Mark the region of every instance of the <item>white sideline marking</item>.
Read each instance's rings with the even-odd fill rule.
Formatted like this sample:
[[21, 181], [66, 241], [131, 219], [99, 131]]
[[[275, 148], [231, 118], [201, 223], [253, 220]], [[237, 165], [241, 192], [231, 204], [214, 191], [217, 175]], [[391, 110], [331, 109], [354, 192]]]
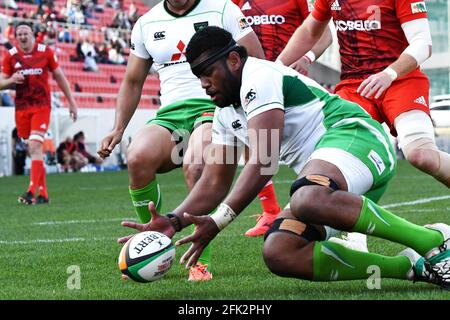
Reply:
[[108, 222], [122, 221], [129, 220], [135, 220], [135, 218], [127, 217], [123, 218], [115, 218], [99, 220], [70, 220], [50, 221], [35, 222], [31, 224], [34, 225], [53, 225], [72, 224], [95, 223]]
[[450, 199], [450, 195], [445, 195], [447, 196], [432, 197], [428, 198], [424, 198], [412, 201], [403, 202], [390, 204], [386, 205], [382, 205], [383, 208], [391, 208], [404, 206], [411, 205], [426, 203], [437, 201], [441, 200]]
[[[116, 241], [118, 238], [106, 237], [101, 238], [74, 238], [52, 239], [19, 240], [0, 240], [0, 244], [12, 245], [34, 244], [39, 243], [43, 244], [50, 243], [62, 243], [71, 242], [94, 241]], [[67, 224], [88, 223], [92, 223], [114, 221], [132, 220], [135, 218], [111, 218], [113, 219], [95, 220], [82, 220], [50, 221], [36, 222], [32, 225], [54, 225]], [[450, 195], [436, 197], [424, 198], [412, 201], [388, 204], [383, 206], [385, 208], [392, 208], [419, 204], [426, 203], [443, 200], [450, 199]], [[238, 234], [230, 234], [224, 236], [227, 237], [242, 236], [240, 233]], [[430, 210], [424, 209], [414, 209], [414, 211], [428, 211]]]
[[39, 244], [54, 243], [77, 242], [88, 241], [107, 241], [116, 240], [116, 238], [106, 237], [102, 238], [75, 238], [53, 239], [46, 239], [24, 240], [0, 240], [0, 244], [11, 245], [19, 245], [34, 244], [41, 243]]

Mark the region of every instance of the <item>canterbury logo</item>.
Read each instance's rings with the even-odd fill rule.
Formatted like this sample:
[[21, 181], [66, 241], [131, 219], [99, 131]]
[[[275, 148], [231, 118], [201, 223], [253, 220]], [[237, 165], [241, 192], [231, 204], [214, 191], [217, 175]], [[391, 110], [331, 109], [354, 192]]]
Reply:
[[133, 206], [135, 207], [139, 207], [148, 206], [148, 205], [150, 201], [151, 200], [144, 200], [142, 201], [133, 201]]
[[161, 40], [165, 39], [165, 31], [161, 31], [159, 32], [155, 32], [154, 35], [154, 41]]

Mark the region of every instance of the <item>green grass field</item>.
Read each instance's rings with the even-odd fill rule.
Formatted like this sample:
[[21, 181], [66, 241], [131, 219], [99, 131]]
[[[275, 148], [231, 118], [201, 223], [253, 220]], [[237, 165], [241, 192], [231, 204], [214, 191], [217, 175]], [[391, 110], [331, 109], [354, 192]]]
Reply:
[[[27, 206], [17, 204], [16, 198], [26, 187], [29, 177], [9, 177], [0, 179], [0, 299], [244, 299], [410, 299], [450, 299], [450, 293], [430, 285], [396, 280], [382, 280], [380, 290], [368, 290], [366, 281], [319, 283], [277, 277], [269, 272], [261, 257], [262, 238], [247, 238], [242, 234], [256, 222], [252, 216], [260, 210], [259, 202], [255, 201], [215, 241], [213, 251], [213, 281], [202, 283], [187, 282], [187, 272], [180, 264], [175, 264], [165, 278], [155, 283], [141, 284], [121, 280], [117, 260], [121, 246], [116, 243], [116, 238], [128, 234], [129, 230], [120, 226], [120, 219], [134, 217], [127, 189], [127, 172], [110, 172], [49, 175], [48, 181], [51, 205]], [[450, 195], [446, 188], [413, 168], [407, 162], [400, 162], [398, 173], [381, 203], [390, 205], [394, 212], [416, 223], [443, 222], [450, 223]], [[163, 193], [163, 212], [173, 209], [187, 194], [180, 170], [159, 177]], [[291, 182], [296, 177], [288, 168], [282, 168], [274, 180], [280, 204], [286, 203]], [[380, 239], [369, 238], [369, 250], [389, 255], [395, 255], [403, 247]], [[79, 266], [81, 274], [81, 289], [67, 289], [68, 268], [73, 265]], [[186, 246], [177, 249], [177, 260], [185, 250]], [[180, 235], [176, 235], [175, 239], [190, 232], [190, 227]], [[414, 203], [405, 203], [419, 199], [430, 200]]]

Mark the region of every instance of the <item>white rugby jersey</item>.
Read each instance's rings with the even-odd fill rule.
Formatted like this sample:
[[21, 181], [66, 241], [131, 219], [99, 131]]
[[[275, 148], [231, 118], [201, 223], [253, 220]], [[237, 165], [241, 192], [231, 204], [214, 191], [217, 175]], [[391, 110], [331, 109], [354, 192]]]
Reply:
[[242, 83], [240, 93], [241, 107], [234, 107], [216, 108], [213, 124], [212, 143], [235, 146], [248, 145], [247, 122], [253, 117], [271, 109], [280, 109], [285, 111], [284, 128], [280, 151], [280, 159], [298, 173], [314, 150], [317, 144], [328, 128], [337, 122], [345, 118], [360, 117], [369, 117], [367, 113], [356, 104], [348, 102], [349, 106], [345, 108], [342, 107], [342, 101], [337, 95], [331, 94], [313, 80], [300, 74], [291, 68], [272, 62], [248, 57], [242, 72]]
[[161, 84], [161, 103], [162, 107], [178, 101], [194, 98], [202, 98], [209, 99], [201, 85], [199, 79], [193, 75], [187, 62], [185, 54], [187, 45], [194, 33], [201, 28], [208, 26], [218, 26], [230, 32], [236, 42], [253, 30], [247, 23], [244, 16], [238, 7], [229, 0], [197, 0], [191, 9], [181, 16], [169, 11], [166, 5], [166, 1], [162, 1], [143, 16], [139, 18], [132, 30], [130, 50], [135, 56], [145, 59], [153, 59], [155, 68], [159, 73]]

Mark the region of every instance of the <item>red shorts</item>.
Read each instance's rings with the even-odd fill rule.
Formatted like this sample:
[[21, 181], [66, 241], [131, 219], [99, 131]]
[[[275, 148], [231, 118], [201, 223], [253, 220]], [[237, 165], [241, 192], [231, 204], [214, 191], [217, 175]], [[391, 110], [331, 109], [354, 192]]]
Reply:
[[429, 81], [426, 75], [417, 69], [394, 81], [388, 89], [382, 94], [380, 98], [376, 99], [372, 97], [368, 99], [363, 97], [356, 91], [363, 80], [361, 79], [351, 79], [342, 81], [337, 84], [335, 91], [341, 98], [357, 103], [361, 106], [376, 120], [381, 123], [385, 122], [389, 127], [393, 135], [397, 136], [393, 125], [396, 118], [402, 113], [413, 110], [421, 110], [430, 115], [429, 108]]
[[30, 135], [31, 131], [35, 131], [42, 132], [42, 136], [47, 132], [50, 120], [51, 109], [46, 107], [40, 107], [38, 108], [30, 108], [23, 110], [16, 110], [15, 115], [15, 120], [18, 133], [18, 136], [24, 139], [28, 139]]

